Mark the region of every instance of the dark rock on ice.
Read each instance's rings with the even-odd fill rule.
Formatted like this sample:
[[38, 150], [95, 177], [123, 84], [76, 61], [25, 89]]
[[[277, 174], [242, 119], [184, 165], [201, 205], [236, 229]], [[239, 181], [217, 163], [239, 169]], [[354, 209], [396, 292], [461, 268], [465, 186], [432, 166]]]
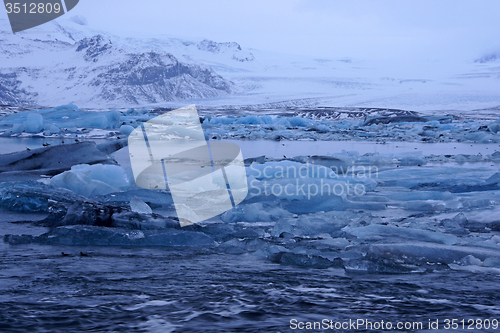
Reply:
[[50, 199], [49, 204], [49, 216], [45, 219], [35, 223], [38, 225], [50, 227], [73, 225], [87, 225], [111, 227], [115, 226], [112, 218], [113, 214], [121, 212], [125, 209], [119, 206], [112, 206], [90, 201], [81, 201], [70, 203], [56, 202]]
[[171, 218], [167, 218], [160, 215], [154, 213], [150, 214], [142, 214], [135, 212], [124, 211], [120, 212], [115, 212], [111, 217], [112, 222], [111, 227], [118, 227], [127, 229], [138, 230], [162, 229], [169, 228], [180, 228], [180, 225], [178, 221]]
[[[33, 223], [40, 226], [51, 227], [74, 225], [87, 225], [113, 227], [121, 227], [131, 229], [146, 229], [175, 228], [180, 227], [178, 221], [155, 214], [142, 214], [131, 212], [127, 202], [99, 202], [76, 194], [71, 191], [61, 188], [57, 188], [34, 181], [4, 185], [0, 190], [0, 207], [13, 211], [28, 212], [45, 212], [49, 214], [45, 219]], [[164, 199], [169, 194], [162, 194], [159, 199]]]

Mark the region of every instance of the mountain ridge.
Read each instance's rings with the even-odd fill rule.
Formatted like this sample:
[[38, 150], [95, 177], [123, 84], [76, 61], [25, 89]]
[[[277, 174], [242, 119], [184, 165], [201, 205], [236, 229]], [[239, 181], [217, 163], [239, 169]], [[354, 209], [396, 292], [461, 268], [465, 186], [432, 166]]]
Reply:
[[[93, 31], [80, 23], [81, 31], [74, 32], [55, 21], [48, 33], [38, 32], [13, 34], [0, 31], [0, 104], [9, 105], [52, 106], [64, 103], [72, 103], [102, 107], [149, 104], [177, 101], [188, 99], [200, 99], [227, 96], [233, 92], [234, 84], [217, 73], [209, 66], [184, 55], [173, 54], [161, 48], [149, 47], [134, 48], [127, 44], [113, 41], [113, 37]], [[254, 57], [242, 51], [238, 43], [220, 43], [207, 40], [199, 46], [209, 45], [215, 48], [205, 52], [228, 53], [234, 58], [234, 53], [242, 53], [242, 57], [234, 60], [243, 61]]]

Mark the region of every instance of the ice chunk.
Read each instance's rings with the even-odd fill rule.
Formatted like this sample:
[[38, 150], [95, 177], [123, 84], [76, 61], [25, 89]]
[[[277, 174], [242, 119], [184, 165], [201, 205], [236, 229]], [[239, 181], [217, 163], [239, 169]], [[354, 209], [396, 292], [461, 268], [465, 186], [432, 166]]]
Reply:
[[125, 192], [121, 192], [109, 194], [104, 196], [97, 196], [93, 199], [103, 202], [107, 202], [125, 205], [129, 204], [133, 197], [137, 197], [138, 198], [146, 203], [153, 209], [165, 206], [169, 206], [173, 204], [173, 201], [170, 193], [164, 190], [153, 190], [140, 189], [136, 190], [129, 190]]
[[120, 133], [126, 135], [128, 135], [133, 132], [135, 128], [133, 126], [127, 125], [122, 125], [120, 128]]
[[127, 233], [126, 234], [127, 238], [131, 240], [136, 240], [145, 238], [145, 236], [143, 232], [139, 230], [134, 230]]
[[493, 123], [489, 125], [488, 126], [488, 130], [489, 128], [490, 132], [496, 133], [500, 132], [500, 123], [496, 122], [494, 123]]
[[83, 197], [78, 197], [81, 199], [73, 202], [61, 200], [55, 201], [49, 198], [48, 205], [49, 216], [45, 220], [37, 222], [37, 225], [52, 227], [70, 225], [90, 225], [111, 227], [116, 226], [113, 218], [115, 214], [124, 211], [124, 207], [108, 205], [92, 201]]
[[130, 202], [130, 206], [132, 211], [135, 212], [142, 214], [152, 214], [153, 212], [151, 208], [144, 202], [140, 199], [138, 197], [134, 196], [131, 200]]
[[208, 235], [217, 241], [222, 242], [227, 241], [231, 239], [255, 239], [265, 237], [267, 226], [257, 225], [248, 226], [244, 224], [213, 223], [208, 223], [203, 225], [198, 224], [194, 225], [186, 226], [183, 229], [188, 230], [202, 232]]
[[292, 126], [299, 127], [305, 127], [310, 126], [314, 123], [312, 120], [305, 118], [296, 117], [292, 117], [288, 119], [288, 120]]
[[485, 181], [485, 184], [496, 184], [500, 183], [500, 172], [498, 172], [494, 174]]
[[457, 243], [457, 236], [430, 231], [384, 225], [369, 225], [369, 226], [353, 228], [345, 228], [344, 230], [350, 234], [362, 239], [366, 239], [377, 240], [387, 238], [394, 240], [399, 238], [412, 240], [416, 240], [451, 245]]
[[230, 254], [242, 254], [247, 252], [246, 248], [246, 244], [245, 241], [237, 239], [232, 239], [219, 245], [219, 250], [225, 253]]
[[76, 164], [94, 164], [98, 163], [113, 164], [117, 163], [107, 155], [98, 150], [94, 142], [81, 142], [83, 143], [65, 144], [9, 154], [0, 156], [0, 173], [10, 171], [35, 170], [38, 174], [53, 175], [69, 169]]
[[344, 227], [348, 224], [348, 220], [344, 217], [338, 217], [329, 212], [327, 213], [320, 213], [305, 215], [301, 215], [296, 217], [284, 218], [280, 219], [275, 225], [271, 231], [271, 235], [275, 237], [280, 237], [283, 232], [289, 233], [295, 236], [316, 236], [322, 234], [336, 235]]
[[122, 167], [115, 165], [104, 165], [100, 164], [92, 165], [85, 164], [81, 165], [76, 165], [71, 168], [71, 170], [53, 177], [50, 181], [50, 185], [58, 187], [66, 188], [78, 194], [88, 197], [92, 197], [98, 195], [104, 195], [115, 192], [119, 192], [128, 188], [130, 184], [125, 171]]
[[352, 243], [345, 238], [336, 238], [328, 237], [330, 238], [326, 238], [319, 240], [315, 241], [314, 244], [317, 248], [323, 248], [323, 245], [325, 245], [327, 249], [335, 249], [342, 250], [344, 249]]
[[215, 246], [215, 242], [208, 236], [202, 233], [175, 229], [166, 229], [162, 231], [155, 230], [151, 231], [145, 230], [140, 233], [122, 229], [90, 226], [65, 226], [55, 228], [48, 232], [37, 237], [22, 237], [14, 235], [6, 235], [3, 240], [10, 244], [20, 244], [33, 243], [53, 245], [76, 246], [156, 246], [179, 247], [210, 247]]
[[29, 192], [30, 186], [27, 184], [17, 184], [12, 186], [6, 186], [2, 187], [1, 191], [0, 206], [7, 209], [15, 211], [28, 212], [48, 212], [48, 198], [45, 196], [39, 196]]
[[456, 197], [449, 192], [427, 191], [408, 191], [410, 192], [402, 191], [392, 192], [386, 194], [388, 198], [392, 200], [401, 201], [406, 201], [427, 200], [451, 200]]
[[44, 135], [49, 136], [60, 133], [60, 128], [52, 124], [51, 124], [47, 127], [49, 128], [45, 128]]
[[483, 262], [479, 259], [475, 257], [472, 255], [467, 255], [467, 256], [463, 258], [460, 260], [460, 264], [463, 265], [467, 266], [472, 265], [482, 266], [483, 264]]
[[276, 178], [267, 178], [260, 181], [252, 177], [248, 179], [249, 187], [249, 196], [254, 199], [261, 198], [263, 202], [266, 198], [276, 197], [280, 198], [282, 207], [292, 213], [311, 213], [320, 211], [343, 210], [350, 208], [359, 209], [373, 209], [378, 210], [387, 208], [385, 204], [378, 202], [372, 203], [360, 201], [356, 202], [349, 201], [348, 198], [356, 195], [360, 196], [369, 191], [373, 191], [377, 184], [375, 180], [368, 178], [353, 179], [344, 181], [334, 179], [312, 178], [281, 178], [277, 175]]
[[290, 265], [302, 267], [315, 268], [327, 268], [331, 267], [342, 268], [344, 267], [342, 259], [336, 258], [333, 262], [328, 259], [317, 255], [305, 254], [286, 252], [278, 252], [278, 253], [270, 255], [269, 259], [274, 262], [279, 263], [286, 265]]
[[483, 263], [485, 267], [491, 267], [500, 268], [500, 258], [486, 258]]
[[0, 200], [0, 206], [10, 210], [25, 212], [49, 212], [49, 205], [56, 202], [71, 203], [79, 201], [84, 201], [86, 198], [79, 196], [68, 190], [54, 188], [36, 181], [30, 181], [26, 182], [6, 185], [5, 183], [0, 190], [1, 197]]
[[370, 249], [375, 255], [398, 261], [402, 260], [407, 263], [424, 264], [428, 262], [448, 264], [458, 262], [467, 255], [472, 255], [478, 259], [483, 260], [489, 257], [496, 258], [500, 258], [500, 251], [493, 251], [490, 249], [483, 249], [469, 246], [447, 245], [432, 243], [407, 243], [403, 244], [374, 244], [370, 246]]
[[444, 227], [446, 231], [456, 235], [464, 235], [469, 233], [469, 232], [465, 227], [468, 223], [467, 219], [463, 213], [459, 213], [452, 219], [443, 219], [440, 224]]
[[[145, 230], [149, 230], [171, 228], [179, 228], [180, 226], [179, 222], [170, 218], [166, 218], [162, 216], [153, 213], [151, 214], [142, 214], [135, 212], [123, 211], [118, 212], [114, 212], [111, 217], [112, 222], [110, 226], [128, 229]], [[92, 225], [101, 225], [95, 223]]]
[[225, 222], [267, 222], [276, 221], [280, 218], [286, 216], [291, 216], [291, 213], [278, 207], [264, 203], [254, 203], [250, 204], [241, 204], [230, 210], [221, 215], [221, 220]]
[[468, 223], [468, 221], [466, 217], [463, 213], [459, 213], [453, 219], [452, 218], [453, 222], [459, 223], [458, 224], [463, 227], [464, 226]]
[[89, 128], [114, 129], [120, 124], [121, 113], [117, 111], [106, 111], [102, 112], [84, 111], [80, 110], [74, 105], [66, 105], [48, 109], [44, 109], [27, 113], [21, 112], [7, 116], [0, 120], [0, 125], [19, 125], [12, 129], [22, 129], [29, 133], [39, 133], [44, 127], [48, 129], [52, 125], [58, 128]]
[[37, 113], [30, 112], [32, 113], [29, 113], [25, 122], [23, 123], [25, 131], [29, 133], [38, 133], [43, 130], [43, 116]]
[[346, 272], [355, 273], [371, 273], [392, 274], [396, 274], [411, 273], [413, 269], [394, 262], [390, 260], [386, 259], [350, 259], [344, 263]]
[[422, 201], [416, 200], [414, 201], [410, 201], [403, 204], [403, 207], [408, 210], [417, 211], [427, 211], [431, 212], [444, 211], [447, 209], [459, 209], [463, 207], [462, 203], [459, 201], [449, 201], [445, 202], [434, 200], [430, 200]]
[[261, 117], [253, 116], [248, 116], [244, 115], [237, 120], [233, 123], [240, 124], [254, 125], [263, 124], [271, 124], [273, 121], [271, 117], [269, 116], [259, 116]]

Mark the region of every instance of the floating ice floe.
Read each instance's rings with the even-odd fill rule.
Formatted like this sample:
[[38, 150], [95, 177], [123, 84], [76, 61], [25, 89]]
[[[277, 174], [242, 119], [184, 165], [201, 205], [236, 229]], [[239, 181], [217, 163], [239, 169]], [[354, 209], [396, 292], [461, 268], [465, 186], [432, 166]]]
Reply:
[[128, 179], [125, 171], [122, 167], [115, 165], [106, 165], [98, 164], [92, 165], [84, 164], [80, 164], [72, 167], [71, 169], [53, 177], [50, 181], [50, 185], [57, 187], [62, 187], [89, 198], [98, 195], [104, 195], [125, 190], [130, 187], [130, 183]]
[[6, 235], [3, 240], [11, 244], [26, 244], [33, 243], [51, 245], [84, 246], [142, 246], [193, 247], [211, 247], [215, 246], [215, 242], [208, 236], [202, 233], [175, 229], [167, 229], [160, 231], [141, 231], [140, 235], [138, 232], [116, 228], [110, 228], [91, 226], [64, 226], [55, 228], [45, 234], [35, 237], [27, 235], [18, 236], [12, 235]]
[[0, 120], [0, 127], [12, 126], [11, 132], [14, 134], [25, 132], [30, 133], [39, 133], [46, 130], [46, 135], [58, 134], [62, 128], [68, 129], [87, 128], [113, 129], [121, 125], [120, 118], [123, 115], [117, 111], [110, 111], [96, 112], [79, 110], [75, 105], [65, 105], [50, 109], [44, 109], [27, 112], [21, 112], [6, 116]]
[[81, 143], [52, 146], [8, 154], [0, 156], [0, 179], [5, 180], [17, 180], [38, 179], [41, 175], [52, 176], [68, 170], [73, 166], [77, 164], [116, 164], [115, 160], [99, 150], [93, 142], [83, 142]]

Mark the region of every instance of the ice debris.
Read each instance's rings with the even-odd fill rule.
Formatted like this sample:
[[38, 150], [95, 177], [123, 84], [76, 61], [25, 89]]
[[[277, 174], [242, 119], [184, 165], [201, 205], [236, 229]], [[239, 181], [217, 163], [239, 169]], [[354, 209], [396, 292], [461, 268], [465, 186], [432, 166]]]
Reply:
[[145, 202], [138, 198], [139, 197], [134, 196], [131, 200], [130, 203], [130, 207], [132, 211], [137, 213], [144, 214], [152, 214], [153, 212], [151, 208]]
[[[414, 112], [399, 112], [401, 114], [368, 116], [363, 119], [359, 117], [365, 111], [361, 110], [357, 116], [351, 119], [335, 120], [328, 117], [314, 117], [306, 112], [299, 112], [293, 115], [285, 114], [272, 117], [268, 115], [205, 115], [201, 117], [203, 127], [207, 137], [211, 139], [286, 140], [324, 140], [328, 141], [359, 140], [378, 140], [433, 142], [457, 142], [500, 143], [500, 122], [496, 122], [467, 119], [462, 119], [449, 115], [421, 115]], [[93, 137], [126, 136], [136, 127], [158, 115], [147, 110], [109, 111], [89, 111], [79, 110], [77, 106], [71, 104], [57, 107], [13, 114], [0, 118], [0, 130], [3, 136], [36, 135], [42, 134], [46, 136], [59, 135], [63, 136], [75, 134]]]

